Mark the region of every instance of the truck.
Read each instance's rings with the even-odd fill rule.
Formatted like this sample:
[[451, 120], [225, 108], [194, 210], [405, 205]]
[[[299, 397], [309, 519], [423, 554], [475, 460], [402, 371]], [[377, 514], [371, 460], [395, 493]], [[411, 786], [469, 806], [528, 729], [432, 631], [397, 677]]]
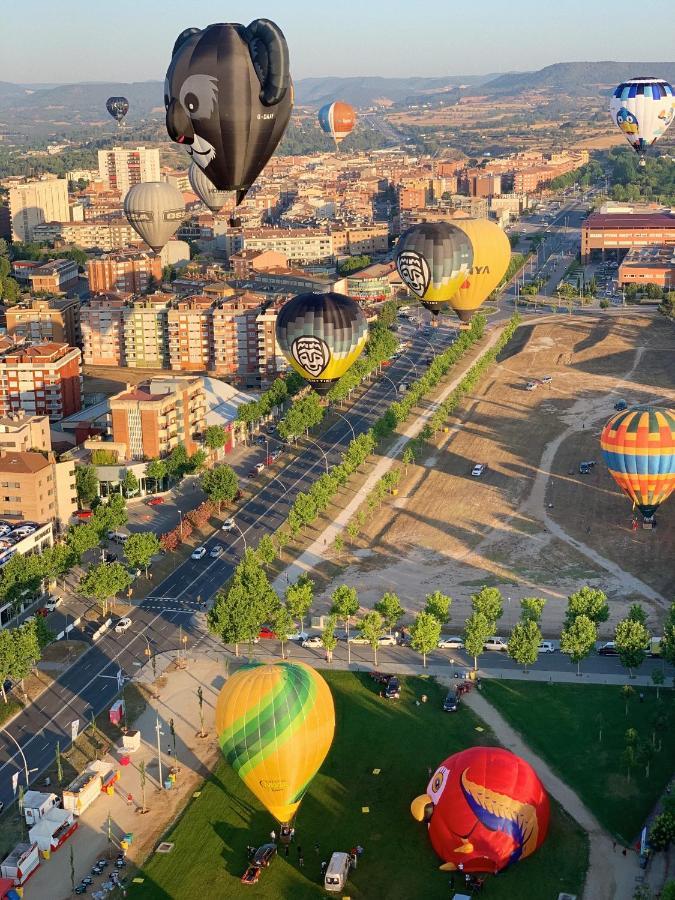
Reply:
[[63, 809], [72, 811], [77, 816], [82, 815], [87, 808], [99, 797], [102, 789], [102, 779], [99, 773], [86, 770], [67, 786], [63, 791]]
[[19, 842], [10, 853], [0, 864], [0, 874], [5, 878], [12, 879], [15, 886], [22, 886], [40, 865], [38, 843]]
[[45, 793], [33, 790], [29, 790], [25, 792], [23, 800], [23, 807], [26, 823], [30, 826], [34, 825], [52, 809], [59, 806], [60, 802], [58, 796], [53, 793]]

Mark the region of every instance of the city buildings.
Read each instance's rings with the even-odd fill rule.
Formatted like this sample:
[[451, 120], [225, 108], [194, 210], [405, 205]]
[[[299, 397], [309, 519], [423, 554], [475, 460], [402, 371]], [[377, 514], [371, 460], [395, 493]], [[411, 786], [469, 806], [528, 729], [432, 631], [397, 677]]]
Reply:
[[143, 250], [126, 250], [105, 254], [87, 262], [87, 274], [90, 290], [93, 294], [112, 291], [143, 293], [154, 283], [159, 284], [162, 276], [162, 264], [159, 256]]
[[343, 292], [348, 296], [359, 301], [365, 305], [390, 299], [394, 293], [395, 286], [401, 285], [401, 279], [397, 271], [394, 261], [387, 263], [376, 263], [350, 275], [345, 278]]
[[244, 250], [273, 250], [282, 254], [289, 260], [297, 264], [320, 263], [335, 264], [335, 255], [332, 235], [327, 228], [302, 228], [292, 229], [260, 228], [246, 231], [244, 235]]
[[168, 339], [171, 369], [181, 371], [208, 371], [214, 369], [213, 316], [213, 298], [201, 294], [177, 300], [168, 313]]
[[77, 497], [74, 460], [57, 461], [53, 453], [45, 454], [31, 451], [17, 452], [0, 449], [0, 519], [9, 522], [28, 521], [38, 523], [56, 522], [62, 528], [66, 527], [77, 508]]
[[130, 293], [125, 296], [116, 293], [104, 293], [94, 297], [81, 308], [81, 324], [84, 365], [117, 366], [126, 366], [126, 357], [124, 323], [124, 311], [127, 303], [131, 298]]
[[140, 146], [132, 149], [124, 147], [115, 147], [109, 150], [98, 150], [98, 164], [100, 178], [109, 188], [120, 192], [122, 199], [133, 185], [143, 182], [160, 181], [160, 171], [159, 150]]
[[675, 215], [671, 211], [645, 212], [633, 212], [628, 207], [615, 211], [592, 213], [581, 225], [581, 258], [584, 263], [588, 262], [593, 251], [601, 250], [603, 258], [607, 250], [617, 251], [621, 249], [627, 249], [675, 243]]
[[76, 298], [40, 298], [34, 297], [6, 309], [5, 314], [7, 335], [14, 339], [23, 339], [27, 342], [45, 342], [66, 343], [74, 347], [82, 344], [80, 313], [80, 300]]
[[133, 301], [125, 306], [123, 311], [124, 331], [124, 350], [127, 366], [131, 368], [169, 368], [168, 316], [169, 304], [175, 298], [170, 294], [156, 293]]
[[[39, 554], [53, 545], [54, 526], [50, 520], [44, 523], [36, 522], [34, 528], [27, 535], [17, 521], [16, 526], [18, 533], [14, 532], [4, 536], [1, 541], [0, 552], [0, 568], [15, 555], [22, 555]], [[0, 626], [4, 627], [19, 613], [34, 603], [36, 598], [33, 590], [26, 588], [18, 597], [11, 600], [0, 601]]]
[[286, 267], [288, 263], [288, 257], [279, 251], [273, 250], [245, 249], [231, 255], [229, 260], [235, 279], [248, 279], [255, 273], [279, 266]]
[[618, 269], [618, 282], [622, 285], [633, 284], [655, 284], [667, 290], [675, 290], [675, 243], [645, 247], [635, 247], [629, 250]]
[[81, 351], [64, 343], [50, 342], [25, 346], [7, 337], [0, 340], [0, 418], [23, 409], [28, 415], [47, 415], [51, 421], [55, 422], [78, 411], [82, 404]]
[[13, 182], [9, 188], [9, 205], [11, 220], [12, 240], [25, 242], [36, 240], [35, 229], [44, 222], [69, 222], [68, 180], [52, 176], [45, 176], [37, 180], [26, 180]]
[[199, 441], [205, 429], [206, 403], [202, 378], [165, 377], [157, 378], [124, 391], [110, 398], [110, 432], [112, 443], [122, 450], [121, 459], [152, 459], [166, 456], [181, 442], [190, 456], [199, 448]]
[[48, 417], [44, 415], [34, 416], [27, 415], [25, 411], [22, 409], [5, 417], [0, 419], [0, 449], [20, 453], [30, 451], [51, 451], [50, 425]]
[[34, 292], [57, 293], [67, 291], [77, 283], [78, 275], [78, 268], [76, 263], [69, 259], [55, 259], [33, 268], [28, 275]]
[[122, 215], [115, 218], [94, 219], [81, 222], [51, 221], [36, 225], [32, 230], [32, 240], [53, 244], [57, 246], [77, 246], [85, 250], [99, 249], [107, 252], [125, 248], [134, 243], [141, 244], [138, 234]]

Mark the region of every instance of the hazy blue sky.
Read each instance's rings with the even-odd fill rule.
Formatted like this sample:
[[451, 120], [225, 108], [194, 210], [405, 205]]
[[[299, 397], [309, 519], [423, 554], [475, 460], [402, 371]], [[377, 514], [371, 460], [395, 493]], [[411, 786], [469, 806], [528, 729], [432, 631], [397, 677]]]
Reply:
[[6, 0], [0, 37], [0, 80], [20, 82], [70, 82], [88, 80], [142, 80], [163, 78], [175, 36], [186, 27], [226, 20], [247, 23], [258, 16], [272, 18], [283, 28], [291, 49], [292, 73], [296, 79], [316, 75], [438, 75], [533, 69], [558, 61], [593, 60], [658, 61], [673, 59], [673, 0], [569, 0], [553, 3], [548, 0], [278, 0], [198, 0]]

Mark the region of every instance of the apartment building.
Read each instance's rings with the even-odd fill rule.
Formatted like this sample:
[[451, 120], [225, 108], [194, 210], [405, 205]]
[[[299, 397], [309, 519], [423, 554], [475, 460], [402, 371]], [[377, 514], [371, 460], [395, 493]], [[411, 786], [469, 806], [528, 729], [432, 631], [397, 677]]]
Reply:
[[70, 299], [64, 298], [38, 298], [34, 297], [29, 300], [7, 308], [5, 313], [7, 333], [9, 337], [16, 339], [21, 338], [28, 342], [45, 342], [66, 343], [72, 346], [81, 346], [82, 339], [79, 298]]
[[60, 246], [78, 246], [85, 250], [99, 249], [107, 252], [124, 248], [131, 244], [141, 244], [138, 235], [125, 218], [111, 217], [104, 219], [94, 219], [81, 222], [47, 222], [33, 227], [32, 240], [54, 244]]
[[230, 258], [230, 264], [236, 279], [245, 279], [251, 277], [255, 272], [264, 271], [274, 267], [288, 266], [288, 258], [284, 254], [274, 250], [263, 251], [254, 249], [247, 249], [234, 254]]
[[73, 460], [57, 462], [53, 453], [44, 454], [30, 451], [18, 452], [0, 449], [0, 518], [7, 521], [28, 521], [38, 523], [57, 522], [62, 528], [67, 526], [77, 507], [75, 464]]
[[208, 371], [214, 369], [213, 316], [214, 298], [203, 295], [196, 295], [176, 301], [168, 312], [168, 339], [170, 364], [171, 370], [186, 371]]
[[260, 228], [245, 231], [243, 249], [248, 250], [274, 250], [285, 255], [288, 259], [298, 264], [321, 263], [334, 263], [335, 256], [332, 236], [327, 228], [306, 228], [290, 229]]
[[45, 176], [37, 180], [25, 180], [12, 183], [9, 187], [9, 204], [11, 223], [12, 240], [25, 242], [36, 240], [35, 229], [44, 222], [69, 222], [69, 209], [67, 180], [53, 176]]
[[162, 265], [160, 256], [141, 250], [126, 250], [114, 253], [109, 253], [87, 262], [87, 274], [90, 292], [95, 293], [113, 291], [136, 293], [144, 293], [154, 282], [159, 284], [162, 276]]
[[276, 321], [279, 310], [284, 301], [280, 298], [260, 311], [256, 317], [257, 331], [257, 355], [259, 386], [263, 387], [272, 383], [277, 376], [288, 369], [288, 364], [276, 339]]
[[243, 294], [232, 300], [222, 301], [212, 309], [213, 327], [213, 371], [233, 382], [248, 386], [257, 386], [260, 381], [260, 351], [259, 344], [261, 336], [265, 338], [265, 323], [259, 323], [258, 318], [261, 312], [261, 298], [253, 294]]
[[76, 263], [69, 259], [55, 259], [30, 270], [29, 277], [33, 291], [37, 292], [56, 293], [67, 291], [77, 283], [78, 277], [78, 268]]
[[174, 298], [172, 294], [156, 293], [136, 300], [126, 305], [123, 312], [124, 348], [127, 366], [131, 368], [169, 368], [168, 317], [169, 305]]
[[29, 415], [47, 415], [53, 423], [80, 410], [82, 403], [81, 351], [64, 343], [50, 342], [24, 346], [7, 338], [0, 340], [0, 416], [7, 416], [22, 409]]
[[606, 251], [654, 246], [675, 243], [675, 215], [670, 211], [648, 212], [633, 212], [627, 207], [620, 211], [592, 213], [581, 225], [581, 256], [584, 263], [588, 262], [593, 251], [601, 250], [603, 258]]
[[83, 358], [84, 365], [116, 366], [126, 366], [126, 359], [124, 325], [124, 312], [126, 304], [132, 299], [130, 293], [125, 296], [118, 293], [104, 293], [94, 297], [81, 308], [81, 322]]
[[205, 429], [206, 401], [202, 378], [167, 377], [157, 378], [124, 391], [110, 398], [110, 433], [115, 444], [125, 446], [127, 459], [153, 459], [167, 456], [181, 442], [191, 455], [199, 448], [199, 441]]
[[109, 150], [98, 150], [98, 158], [99, 176], [110, 189], [119, 191], [123, 200], [130, 188], [136, 184], [143, 182], [160, 181], [160, 167], [159, 150], [140, 146], [135, 148], [115, 147]]
[[21, 409], [0, 419], [0, 450], [22, 453], [30, 451], [52, 451], [49, 417], [44, 415], [34, 416], [27, 415], [25, 410]]

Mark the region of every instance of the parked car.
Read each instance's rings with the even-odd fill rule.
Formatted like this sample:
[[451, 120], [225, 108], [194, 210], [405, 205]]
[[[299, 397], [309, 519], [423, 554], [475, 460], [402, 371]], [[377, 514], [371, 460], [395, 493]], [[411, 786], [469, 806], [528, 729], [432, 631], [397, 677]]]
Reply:
[[282, 454], [282, 453], [281, 449], [276, 449], [271, 452], [270, 457], [273, 462], [280, 458]]
[[252, 865], [259, 868], [268, 868], [277, 852], [277, 845], [274, 843], [268, 843], [259, 847], [256, 851], [252, 861]]
[[539, 642], [538, 649], [537, 653], [554, 653], [556, 648], [553, 645], [551, 641], [544, 641]]
[[209, 556], [212, 558], [218, 558], [222, 554], [224, 549], [222, 545], [216, 544], [210, 549]]
[[590, 471], [590, 466], [585, 462], [581, 462], [579, 465], [579, 474], [588, 474]]
[[450, 691], [446, 696], [443, 702], [443, 711], [449, 712], [453, 712], [457, 711], [459, 703], [459, 699], [457, 695], [454, 691]]
[[225, 532], [230, 532], [236, 529], [235, 520], [232, 518], [228, 518], [222, 523], [221, 529]]
[[364, 644], [366, 645], [370, 643], [368, 639], [363, 636], [359, 633], [357, 633], [349, 636], [349, 643], [356, 644]]
[[288, 639], [291, 641], [298, 642], [302, 645], [308, 640], [309, 636], [306, 632], [302, 631], [298, 631], [290, 635]]
[[388, 680], [381, 694], [386, 699], [400, 699], [400, 683], [397, 677], [394, 676]]
[[379, 646], [396, 646], [396, 638], [392, 635], [387, 634], [380, 637], [378, 641]]
[[552, 383], [553, 378], [549, 375], [545, 375], [547, 376], [542, 376], [540, 380], [542, 384], [548, 384]]
[[115, 626], [115, 633], [124, 633], [130, 628], [132, 624], [132, 620], [128, 617], [124, 617], [119, 619]]
[[45, 604], [45, 608], [50, 612], [55, 610], [59, 606], [62, 601], [62, 597], [55, 595], [51, 595], [48, 599]]
[[266, 626], [262, 626], [260, 630], [258, 635], [259, 639], [277, 639], [277, 635], [270, 627]]
[[484, 650], [489, 651], [502, 651], [506, 652], [508, 648], [507, 643], [502, 637], [494, 636], [487, 639], [484, 645]]
[[526, 391], [535, 391], [538, 385], [537, 382], [533, 381], [528, 381], [525, 386]]
[[479, 477], [483, 475], [487, 468], [487, 464], [479, 463], [481, 464], [475, 464], [472, 469], [471, 474], [472, 477]]
[[439, 649], [463, 649], [464, 645], [463, 640], [458, 636], [448, 636], [450, 637], [440, 639], [437, 645]]
[[267, 442], [267, 438], [264, 435], [260, 434], [255, 437], [254, 442], [256, 444], [260, 446], [264, 446]]
[[323, 642], [321, 636], [317, 635], [314, 635], [309, 637], [302, 641], [301, 646], [308, 648], [316, 648], [323, 647]]
[[206, 547], [202, 546], [198, 546], [191, 554], [191, 559], [195, 560], [199, 560], [203, 559], [207, 552]]
[[602, 656], [618, 656], [618, 651], [614, 641], [607, 642], [598, 649], [598, 654]]
[[248, 473], [248, 477], [255, 477], [261, 473], [265, 469], [265, 464], [259, 461]]
[[623, 411], [628, 408], [628, 404], [626, 400], [622, 399], [614, 403], [614, 410], [619, 411]]
[[77, 510], [74, 514], [78, 519], [85, 520], [91, 519], [93, 515], [93, 511], [89, 509], [83, 509], [81, 510]]
[[164, 504], [164, 499], [160, 497], [151, 497], [146, 501], [146, 505], [152, 507], [158, 506]]

